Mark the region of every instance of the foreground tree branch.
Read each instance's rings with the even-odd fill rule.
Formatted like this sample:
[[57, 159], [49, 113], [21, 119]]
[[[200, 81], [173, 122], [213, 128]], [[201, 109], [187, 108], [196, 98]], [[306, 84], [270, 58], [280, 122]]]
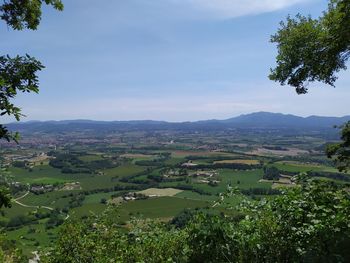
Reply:
[[[337, 79], [337, 73], [342, 70], [346, 70], [346, 63], [350, 56], [350, 0], [330, 0], [328, 6], [328, 10], [324, 12], [322, 16], [317, 19], [312, 19], [310, 16], [306, 17], [299, 14], [294, 18], [288, 17], [286, 22], [281, 22], [281, 26], [277, 33], [271, 37], [271, 42], [277, 43], [278, 53], [276, 60], [277, 66], [271, 70], [269, 78], [283, 85], [287, 84], [295, 88], [298, 94], [304, 94], [308, 92], [308, 83], [316, 81], [330, 85], [334, 87]], [[342, 142], [337, 144], [331, 145], [327, 148], [327, 153], [328, 157], [334, 159], [336, 165], [340, 171], [347, 171], [350, 167], [350, 121], [343, 126], [341, 138]]]
[[296, 88], [297, 94], [303, 94], [308, 92], [308, 82], [318, 81], [333, 86], [337, 78], [336, 73], [346, 69], [346, 62], [349, 58], [350, 54], [350, 0], [331, 0], [327, 10], [319, 19], [312, 19], [310, 16], [306, 17], [299, 14], [294, 18], [288, 17], [285, 22], [281, 22], [281, 26], [277, 33], [271, 37], [271, 42], [277, 43], [278, 53], [276, 60], [277, 66], [271, 70], [270, 79], [278, 82], [282, 85], [287, 84]]
[[[9, 116], [13, 116], [18, 122], [23, 115], [19, 106], [16, 106], [12, 101], [19, 92], [31, 92], [38, 93], [39, 89], [39, 83], [37, 75], [38, 71], [42, 70], [44, 67], [39, 61], [29, 55], [23, 56], [17, 56], [13, 58], [7, 55], [8, 56], [0, 56], [0, 116], [8, 115]], [[41, 21], [42, 13], [41, 9], [43, 4], [50, 5], [59, 10], [63, 10], [63, 5], [61, 0], [4, 0], [4, 3], [0, 7], [0, 19], [4, 20], [6, 24], [15, 30], [21, 30], [25, 29], [36, 30]], [[12, 133], [2, 124], [0, 124], [0, 139], [4, 139], [8, 141], [13, 140], [17, 141], [19, 137], [17, 133]]]

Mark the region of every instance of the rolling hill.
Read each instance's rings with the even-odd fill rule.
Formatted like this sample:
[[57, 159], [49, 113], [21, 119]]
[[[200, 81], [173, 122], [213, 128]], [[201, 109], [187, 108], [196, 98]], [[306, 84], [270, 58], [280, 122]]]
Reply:
[[6, 125], [11, 129], [22, 132], [51, 132], [85, 130], [102, 130], [107, 132], [114, 130], [165, 130], [169, 129], [174, 130], [198, 130], [205, 129], [209, 130], [222, 129], [282, 129], [305, 130], [334, 130], [334, 125], [340, 125], [350, 120], [350, 116], [338, 117], [328, 117], [316, 116], [302, 117], [288, 114], [261, 112], [242, 115], [224, 120], [211, 120], [188, 122], [172, 122], [145, 120], [123, 121], [104, 121], [82, 120], [46, 121], [36, 121], [12, 123]]

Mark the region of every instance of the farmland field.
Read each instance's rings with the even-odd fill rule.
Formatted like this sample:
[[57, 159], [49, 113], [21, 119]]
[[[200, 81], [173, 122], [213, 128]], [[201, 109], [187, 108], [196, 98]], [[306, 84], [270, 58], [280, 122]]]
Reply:
[[161, 197], [157, 198], [153, 198], [146, 200], [140, 200], [126, 203], [120, 206], [120, 212], [121, 220], [126, 220], [132, 217], [141, 216], [141, 217], [170, 219], [180, 212], [185, 208], [200, 208], [205, 207], [210, 205], [210, 203], [203, 201], [187, 199], [172, 197]]
[[[9, 148], [1, 151], [8, 161], [7, 168], [13, 179], [13, 197], [12, 208], [3, 209], [0, 218], [0, 223], [10, 239], [15, 240], [20, 248], [28, 255], [38, 247], [48, 247], [55, 238], [60, 225], [69, 220], [83, 220], [87, 217], [100, 214], [106, 209], [111, 206], [118, 210], [120, 226], [125, 226], [134, 218], [151, 218], [169, 221], [185, 210], [204, 209], [214, 210], [219, 213], [232, 215], [236, 213], [235, 207], [246, 199], [272, 198], [280, 192], [280, 187], [294, 187], [295, 183], [290, 179], [301, 173], [311, 174], [315, 180], [329, 180], [341, 184], [350, 184], [350, 175], [338, 172], [329, 161], [318, 150], [326, 141], [312, 136], [300, 138], [284, 136], [278, 138], [263, 136], [261, 140], [268, 145], [262, 148], [262, 144], [256, 136], [243, 133], [237, 138], [236, 132], [218, 133], [201, 132], [193, 133], [171, 131], [157, 132], [128, 131], [107, 136], [112, 143], [108, 143], [107, 139], [95, 140], [95, 134], [83, 133], [74, 138], [62, 136], [70, 143], [57, 143], [54, 151], [51, 146], [39, 145], [43, 152], [30, 144], [19, 151]], [[50, 156], [43, 162], [32, 164], [33, 155]], [[221, 200], [220, 196], [233, 188], [239, 193]], [[93, 136], [93, 143], [79, 143], [80, 137]], [[280, 155], [270, 149], [283, 149], [277, 151], [287, 153]], [[13, 156], [21, 160], [12, 160]]]
[[259, 161], [257, 160], [249, 160], [240, 159], [236, 160], [227, 160], [215, 161], [215, 163], [224, 163], [222, 164], [229, 163], [227, 164], [233, 163], [238, 164], [236, 163], [248, 164], [252, 165], [257, 164], [259, 164]]
[[172, 188], [156, 189], [158, 188], [150, 188], [139, 192], [138, 193], [148, 196], [174, 196], [184, 191]]

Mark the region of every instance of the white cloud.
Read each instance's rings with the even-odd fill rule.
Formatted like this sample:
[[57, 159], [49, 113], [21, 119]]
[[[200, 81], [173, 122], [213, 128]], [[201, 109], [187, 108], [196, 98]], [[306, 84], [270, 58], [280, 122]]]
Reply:
[[168, 0], [177, 5], [185, 7], [186, 6], [195, 11], [200, 15], [206, 15], [213, 18], [230, 18], [242, 16], [247, 15], [257, 14], [274, 11], [281, 9], [300, 3], [312, 1], [313, 0]]

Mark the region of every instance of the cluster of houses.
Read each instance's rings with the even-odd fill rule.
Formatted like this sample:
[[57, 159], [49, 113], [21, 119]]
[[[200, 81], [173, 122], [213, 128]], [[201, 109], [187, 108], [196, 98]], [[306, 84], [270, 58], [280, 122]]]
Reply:
[[217, 180], [218, 176], [218, 172], [216, 171], [197, 171], [191, 174], [191, 176], [195, 178], [197, 178], [199, 183], [204, 183], [212, 185], [216, 185], [221, 181]]
[[55, 187], [53, 185], [49, 184], [45, 185], [31, 185], [29, 191], [35, 194], [43, 194], [49, 192], [51, 192], [55, 190]]
[[140, 193], [132, 192], [131, 192], [124, 194], [122, 197], [123, 201], [131, 201], [144, 199], [148, 199], [148, 196], [145, 195]]
[[215, 170], [196, 170], [193, 172], [188, 172], [185, 168], [198, 166], [194, 163], [190, 162], [183, 163], [181, 166], [184, 168], [180, 169], [170, 169], [172, 170], [166, 172], [163, 176], [167, 178], [183, 176], [186, 176], [194, 178], [199, 183], [206, 183], [211, 185], [215, 185], [219, 183], [220, 181], [218, 180], [219, 176], [218, 172]]
[[43, 194], [49, 192], [60, 190], [64, 191], [81, 190], [81, 187], [79, 182], [73, 182], [71, 183], [67, 183], [63, 185], [59, 185], [45, 184], [47, 185], [41, 184], [36, 184], [32, 185], [29, 187], [29, 191], [35, 194]]
[[25, 155], [9, 154], [4, 156], [5, 162], [4, 161], [5, 166], [7, 166], [16, 163], [23, 163], [23, 166], [30, 168], [31, 168], [37, 164], [42, 162], [53, 157], [48, 156], [45, 152], [39, 152], [41, 153], [37, 153]]

